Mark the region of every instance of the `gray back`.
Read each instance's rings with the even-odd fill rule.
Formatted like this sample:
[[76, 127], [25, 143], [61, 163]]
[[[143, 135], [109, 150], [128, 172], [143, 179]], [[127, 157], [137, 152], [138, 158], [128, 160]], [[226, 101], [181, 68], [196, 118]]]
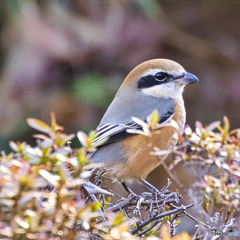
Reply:
[[[107, 124], [122, 124], [131, 121], [131, 117], [136, 117], [144, 121], [148, 115], [154, 110], [157, 109], [159, 113], [161, 118], [169, 111], [174, 111], [176, 104], [172, 99], [168, 98], [159, 98], [146, 95], [142, 94], [137, 88], [137, 91], [129, 91], [125, 89], [124, 91], [118, 92], [104, 115], [99, 125], [100, 126]], [[131, 98], [129, 97], [131, 93]]]

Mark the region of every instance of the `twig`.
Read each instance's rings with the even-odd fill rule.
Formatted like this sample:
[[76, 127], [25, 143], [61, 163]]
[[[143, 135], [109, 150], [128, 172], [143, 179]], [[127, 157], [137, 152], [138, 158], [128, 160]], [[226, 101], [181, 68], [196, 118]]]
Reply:
[[[100, 206], [99, 210], [101, 214], [102, 221], [105, 222], [107, 221], [104, 215], [102, 208]], [[89, 194], [94, 202], [98, 202], [98, 200], [94, 194]]]
[[193, 206], [193, 204], [191, 204], [186, 206], [182, 205], [176, 209], [160, 214], [157, 215], [153, 217], [149, 218], [140, 224], [135, 228], [129, 231], [131, 234], [135, 234], [136, 233], [144, 227], [153, 221], [158, 220], [161, 218], [168, 216], [172, 214], [179, 213]]
[[99, 169], [99, 167], [97, 167], [93, 168], [90, 172], [90, 174], [88, 178], [87, 179], [87, 180], [91, 180], [95, 174], [95, 172], [96, 174]]
[[[111, 211], [115, 212], [121, 210], [123, 208], [130, 206], [136, 205], [136, 201], [133, 201], [134, 197], [131, 199], [126, 198], [128, 199], [126, 199], [122, 202], [112, 207], [110, 207], [104, 210], [107, 211]], [[164, 200], [162, 198], [161, 200], [153, 201], [152, 200], [152, 205], [162, 204]], [[168, 201], [166, 201], [166, 204], [175, 203], [177, 202], [173, 199], [168, 199]], [[143, 206], [149, 205], [149, 202], [148, 201], [144, 201], [140, 204]]]
[[121, 199], [127, 199], [125, 198], [111, 190], [112, 189], [107, 190], [112, 193], [112, 195], [113, 193], [115, 197], [116, 196]]
[[[191, 215], [185, 211], [183, 211], [184, 214], [193, 220], [202, 225], [209, 229], [211, 229], [211, 227], [206, 224], [203, 223], [198, 220]], [[178, 207], [172, 204], [169, 205], [175, 208], [176, 208]], [[193, 202], [191, 205], [194, 206]]]
[[109, 169], [103, 168], [101, 172], [100, 174], [99, 172], [99, 174], [95, 180], [94, 183], [95, 185], [97, 182], [104, 173], [112, 170], [113, 169]]
[[171, 178], [172, 178], [183, 191], [186, 195], [187, 194], [187, 190], [186, 189], [174, 175], [171, 171], [169, 171], [168, 167], [165, 162], [162, 162], [162, 165]]
[[154, 228], [158, 223], [162, 222], [162, 220], [158, 220], [154, 221], [152, 225], [141, 232], [137, 234], [136, 235], [136, 236], [140, 236], [146, 233], [150, 230]]

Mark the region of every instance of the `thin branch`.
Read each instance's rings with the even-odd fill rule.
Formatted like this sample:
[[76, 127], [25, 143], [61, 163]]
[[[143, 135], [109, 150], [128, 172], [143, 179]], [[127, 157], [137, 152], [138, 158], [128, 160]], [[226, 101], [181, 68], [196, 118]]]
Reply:
[[187, 194], [187, 190], [186, 189], [174, 175], [171, 171], [169, 171], [168, 167], [165, 162], [162, 162], [162, 165], [171, 178], [172, 178], [183, 191], [186, 195]]
[[140, 224], [135, 228], [129, 231], [131, 234], [135, 234], [136, 233], [147, 225], [153, 221], [158, 220], [161, 218], [168, 216], [172, 214], [178, 213], [182, 212], [188, 208], [192, 207], [194, 205], [192, 204], [186, 206], [182, 205], [179, 207], [173, 210], [160, 214], [157, 215], [153, 217], [149, 218]]
[[[134, 197], [130, 199], [128, 198], [126, 199], [122, 202], [114, 206], [110, 207], [104, 210], [107, 211], [111, 211], [116, 212], [126, 207], [136, 205], [136, 201], [132, 199], [134, 199]], [[162, 204], [164, 200], [162, 198], [161, 200], [153, 201], [152, 200], [152, 205]], [[168, 199], [166, 202], [166, 204], [175, 203], [177, 202], [173, 199]], [[149, 202], [145, 200], [146, 201], [141, 202], [141, 205], [144, 206], [149, 205]]]
[[136, 236], [140, 236], [146, 233], [155, 227], [158, 223], [162, 222], [162, 220], [157, 220], [155, 221], [154, 221], [152, 225], [141, 232], [137, 234], [136, 235]]
[[[101, 214], [102, 221], [105, 222], [107, 221], [104, 215], [103, 210], [100, 206], [99, 210]], [[98, 202], [98, 200], [94, 194], [89, 194], [94, 202]]]
[[[185, 211], [182, 212], [187, 216], [201, 225], [205, 226], [206, 228], [211, 229], [211, 227], [206, 224], [201, 222]], [[175, 208], [179, 208], [178, 207], [172, 204], [169, 205], [173, 207]], [[194, 205], [192, 202], [192, 207]]]

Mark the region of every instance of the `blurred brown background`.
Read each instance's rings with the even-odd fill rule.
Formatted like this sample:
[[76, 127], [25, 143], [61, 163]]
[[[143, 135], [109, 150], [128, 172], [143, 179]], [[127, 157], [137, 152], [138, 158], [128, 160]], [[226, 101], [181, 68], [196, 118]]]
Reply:
[[184, 92], [187, 111], [187, 122], [193, 126], [196, 120], [208, 123], [214, 120], [221, 120], [225, 114], [229, 117], [233, 127], [239, 127], [240, 123], [239, 105], [240, 95], [240, 44], [240, 2], [234, 0], [224, 1], [150, 0], [133, 0], [129, 1], [111, 0], [96, 1], [92, 0], [37, 0], [0, 0], [0, 32], [1, 36], [0, 55], [0, 139], [1, 149], [8, 150], [8, 139], [18, 140], [26, 140], [31, 136], [31, 131], [25, 121], [26, 117], [34, 117], [50, 123], [50, 110], [55, 112], [59, 124], [63, 125], [67, 133], [76, 132], [80, 129], [87, 131], [95, 128], [122, 81], [128, 72], [139, 63], [152, 58], [170, 58], [180, 63], [190, 72], [198, 76], [200, 80], [200, 86], [191, 86]]
[[[0, 0], [0, 142], [1, 150], [9, 151], [8, 140], [26, 140], [34, 144], [31, 134], [36, 132], [26, 125], [26, 117], [34, 117], [50, 123], [50, 111], [54, 111], [59, 124], [65, 127], [65, 133], [75, 133], [80, 129], [87, 131], [96, 128], [102, 116], [124, 78], [130, 70], [143, 61], [154, 58], [168, 58], [176, 61], [183, 65], [186, 70], [196, 75], [200, 80], [200, 86], [194, 85], [187, 88], [184, 94], [187, 112], [187, 121], [193, 127], [195, 121], [199, 120], [206, 124], [216, 120], [221, 120], [224, 115], [228, 115], [233, 128], [240, 127], [240, 116], [239, 112], [240, 90], [240, 1], [232, 0], [227, 1], [205, 0], [194, 1], [188, 0], [100, 0]], [[160, 170], [153, 172], [149, 179], [153, 181], [161, 175], [166, 182], [166, 178]], [[79, 147], [79, 143], [76, 141], [72, 143]], [[159, 183], [159, 188], [164, 184]]]

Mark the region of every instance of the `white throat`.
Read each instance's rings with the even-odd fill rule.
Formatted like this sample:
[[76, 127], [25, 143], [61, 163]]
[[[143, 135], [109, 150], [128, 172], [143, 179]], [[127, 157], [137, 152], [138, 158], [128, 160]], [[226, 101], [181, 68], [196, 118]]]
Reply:
[[142, 93], [146, 95], [157, 97], [170, 98], [177, 101], [182, 101], [183, 97], [182, 96], [184, 88], [185, 87], [174, 82], [168, 82], [170, 83], [166, 83], [153, 86], [153, 87], [141, 89]]

